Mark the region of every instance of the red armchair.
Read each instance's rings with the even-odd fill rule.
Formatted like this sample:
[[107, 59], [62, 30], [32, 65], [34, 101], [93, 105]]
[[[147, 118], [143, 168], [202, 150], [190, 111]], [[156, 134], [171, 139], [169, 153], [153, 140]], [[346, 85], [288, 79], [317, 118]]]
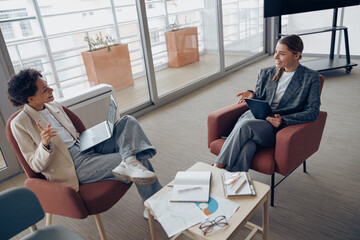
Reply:
[[[81, 184], [79, 187], [79, 191], [77, 192], [72, 188], [64, 184], [46, 180], [42, 174], [34, 172], [29, 166], [23, 156], [11, 131], [10, 124], [13, 118], [23, 110], [19, 110], [10, 116], [6, 125], [6, 134], [10, 143], [28, 178], [25, 182], [24, 185], [35, 193], [39, 199], [44, 210], [47, 214], [46, 221], [46, 225], [51, 225], [52, 218], [52, 214], [54, 214], [77, 219], [83, 219], [90, 215], [94, 215], [100, 236], [102, 240], [107, 239], [105, 231], [100, 217], [100, 213], [105, 212], [118, 202], [131, 186], [131, 183], [127, 184], [114, 180], [109, 180], [85, 184]], [[76, 128], [80, 133], [86, 129], [83, 123], [72, 111], [65, 107], [63, 107], [65, 111], [68, 115]]]
[[[313, 122], [288, 126], [277, 133], [276, 138], [276, 147], [259, 149], [255, 154], [252, 161], [251, 169], [271, 176], [271, 206], [274, 206], [274, 193], [275, 187], [279, 184], [298, 167], [303, 163], [303, 171], [306, 172], [306, 159], [308, 158], [318, 150], [325, 125], [327, 114], [326, 112], [320, 111], [318, 118]], [[248, 108], [246, 104], [238, 104], [236, 103], [215, 111], [208, 115], [208, 146], [213, 154], [218, 155], [225, 140], [224, 136], [228, 136], [232, 130], [237, 120]], [[275, 172], [284, 176], [279, 182], [275, 184]], [[324, 77], [320, 75], [321, 90], [324, 82]]]

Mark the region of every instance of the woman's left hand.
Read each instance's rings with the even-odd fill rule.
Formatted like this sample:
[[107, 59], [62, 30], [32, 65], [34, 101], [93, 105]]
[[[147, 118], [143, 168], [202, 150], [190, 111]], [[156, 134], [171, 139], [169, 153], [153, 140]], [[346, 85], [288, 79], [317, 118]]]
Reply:
[[275, 114], [274, 117], [267, 117], [266, 120], [271, 123], [274, 127], [278, 128], [281, 124], [282, 123], [282, 119], [280, 115], [279, 114]]

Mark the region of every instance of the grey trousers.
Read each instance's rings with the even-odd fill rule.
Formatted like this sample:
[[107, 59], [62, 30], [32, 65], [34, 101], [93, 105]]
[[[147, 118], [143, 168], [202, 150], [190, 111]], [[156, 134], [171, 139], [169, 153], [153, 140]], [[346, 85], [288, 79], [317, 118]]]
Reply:
[[[111, 138], [97, 145], [91, 149], [85, 152], [80, 152], [79, 144], [77, 143], [70, 148], [69, 151], [73, 160], [79, 183], [87, 183], [105, 180], [119, 180], [112, 174], [112, 170], [119, 165], [122, 160], [134, 154], [138, 160], [148, 169], [154, 172], [152, 165], [148, 159], [156, 154], [156, 149], [153, 147], [136, 119], [131, 116], [124, 116], [115, 123], [113, 134]], [[136, 185], [139, 193], [143, 201], [144, 201], [163, 187], [161, 185], [157, 179], [156, 182], [150, 185]]]
[[265, 147], [270, 147], [275, 146], [276, 138], [276, 128], [272, 126], [269, 122], [265, 120], [255, 119], [250, 110], [246, 112], [239, 118], [232, 131], [227, 138], [216, 160], [217, 163], [226, 164], [225, 169], [232, 172], [239, 171], [248, 171], [251, 165], [252, 159], [258, 147], [258, 146]]

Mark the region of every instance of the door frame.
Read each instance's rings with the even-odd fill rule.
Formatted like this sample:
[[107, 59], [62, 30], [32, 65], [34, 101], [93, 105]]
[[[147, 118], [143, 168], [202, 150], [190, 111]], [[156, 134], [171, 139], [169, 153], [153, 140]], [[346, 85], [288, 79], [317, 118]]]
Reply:
[[7, 82], [10, 76], [14, 74], [13, 66], [9, 55], [7, 49], [3, 36], [0, 28], [0, 149], [4, 158], [5, 162], [5, 167], [0, 168], [0, 182], [15, 175], [23, 171], [21, 166], [18, 161], [15, 154], [10, 145], [7, 139], [5, 132], [5, 124], [10, 115], [16, 111], [17, 109], [11, 105], [10, 101], [7, 98]]

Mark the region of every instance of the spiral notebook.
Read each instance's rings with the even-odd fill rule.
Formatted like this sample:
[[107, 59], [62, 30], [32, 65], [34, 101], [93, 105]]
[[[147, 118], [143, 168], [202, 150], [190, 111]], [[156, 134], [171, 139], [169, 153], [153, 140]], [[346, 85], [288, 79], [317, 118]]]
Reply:
[[[222, 176], [224, 191], [226, 197], [233, 197], [237, 196], [256, 195], [256, 194], [253, 183], [248, 172], [227, 172], [222, 174]], [[240, 176], [237, 175], [239, 174]]]

